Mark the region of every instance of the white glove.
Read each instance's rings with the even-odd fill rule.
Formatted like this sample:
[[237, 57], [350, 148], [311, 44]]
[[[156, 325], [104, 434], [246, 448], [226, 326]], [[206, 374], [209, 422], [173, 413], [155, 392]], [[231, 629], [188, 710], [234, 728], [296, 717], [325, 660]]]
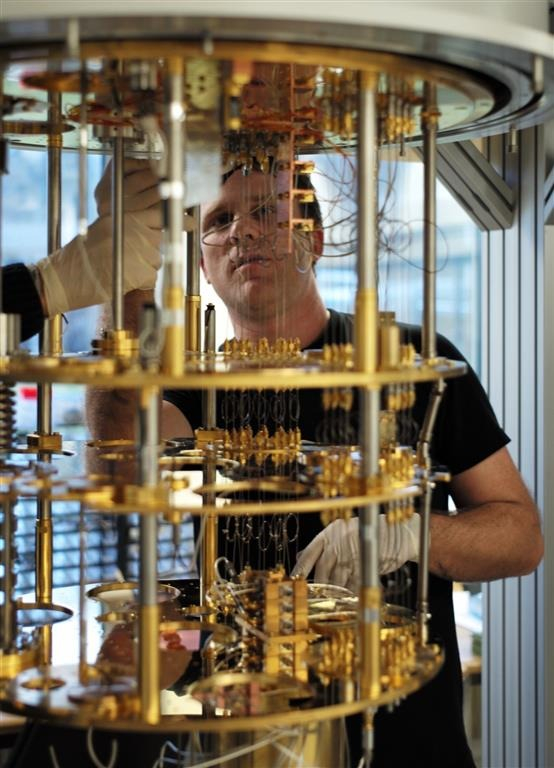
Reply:
[[[326, 583], [346, 587], [355, 592], [359, 589], [360, 577], [358, 517], [347, 520], [338, 519], [325, 527], [299, 555], [291, 575], [308, 575], [315, 566], [314, 579], [316, 583]], [[417, 563], [419, 551], [420, 516], [415, 514], [405, 522], [388, 524], [385, 515], [379, 515], [379, 573], [385, 574], [396, 570], [409, 560]]]
[[[147, 160], [125, 159], [123, 185], [123, 205], [125, 213], [131, 213], [140, 212], [143, 224], [153, 229], [162, 229], [161, 205], [158, 185], [159, 181]], [[110, 161], [107, 165], [99, 182], [95, 189], [95, 198], [99, 217], [112, 215], [111, 193], [112, 189], [112, 162]]]
[[[102, 177], [95, 190], [99, 218], [89, 227], [86, 238], [78, 236], [62, 248], [35, 264], [41, 286], [45, 313], [49, 316], [83, 307], [110, 301], [113, 296], [112, 282], [113, 260], [111, 200], [112, 166], [111, 161], [106, 167]], [[124, 271], [123, 288], [125, 293], [135, 289], [148, 290], [154, 287], [158, 270], [161, 264], [160, 252], [161, 232], [161, 207], [157, 181], [147, 162], [130, 159], [125, 161], [123, 185], [124, 221]]]
[[[88, 229], [87, 237], [77, 236], [65, 246], [37, 263], [36, 268], [41, 278], [45, 313], [50, 316], [83, 307], [107, 302], [112, 300], [112, 249], [112, 218], [107, 216], [95, 221]], [[135, 289], [148, 290], [154, 287], [158, 270], [161, 264], [160, 249], [161, 231], [144, 225], [141, 212], [124, 214], [124, 274], [123, 287], [125, 293]]]

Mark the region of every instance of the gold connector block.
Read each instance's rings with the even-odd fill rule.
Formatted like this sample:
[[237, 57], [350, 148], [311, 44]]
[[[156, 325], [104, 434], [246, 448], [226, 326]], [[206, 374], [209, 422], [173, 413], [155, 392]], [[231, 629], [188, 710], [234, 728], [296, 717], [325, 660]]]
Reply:
[[206, 429], [200, 428], [195, 430], [195, 447], [198, 449], [202, 449], [209, 444], [221, 443], [225, 443], [226, 432], [222, 429]]
[[169, 487], [165, 483], [155, 486], [125, 485], [123, 491], [123, 499], [125, 504], [150, 507], [155, 508], [158, 506], [165, 506], [169, 504]]
[[138, 340], [131, 331], [123, 329], [105, 331], [101, 339], [94, 339], [92, 342], [92, 349], [94, 353], [103, 355], [109, 357], [111, 356], [124, 359], [133, 359], [138, 357], [139, 344]]
[[27, 446], [38, 451], [45, 451], [60, 452], [63, 450], [62, 437], [61, 433], [54, 432], [49, 434], [33, 433], [27, 435]]
[[294, 169], [296, 173], [303, 175], [309, 175], [315, 171], [315, 162], [311, 161], [294, 161]]
[[313, 219], [303, 218], [292, 218], [290, 221], [291, 228], [295, 231], [309, 232], [313, 232], [315, 227]]

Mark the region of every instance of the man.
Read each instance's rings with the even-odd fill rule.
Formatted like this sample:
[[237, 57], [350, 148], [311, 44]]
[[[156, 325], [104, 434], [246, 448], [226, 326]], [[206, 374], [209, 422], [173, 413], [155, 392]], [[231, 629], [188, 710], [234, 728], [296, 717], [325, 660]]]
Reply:
[[[541, 562], [543, 544], [537, 510], [505, 446], [508, 440], [498, 424], [474, 373], [448, 384], [435, 430], [432, 453], [436, 462], [448, 466], [454, 475], [451, 482], [436, 495], [431, 523], [430, 571], [431, 635], [440, 637], [445, 645], [446, 663], [436, 679], [390, 713], [380, 711], [377, 716], [374, 766], [417, 765], [466, 768], [474, 764], [464, 733], [461, 700], [461, 677], [452, 606], [452, 580], [479, 581], [527, 574]], [[331, 342], [343, 343], [352, 340], [352, 318], [326, 309], [319, 293], [314, 270], [304, 268], [306, 252], [314, 265], [322, 253], [322, 230], [317, 227], [307, 246], [305, 233], [289, 253], [286, 230], [279, 227], [281, 199], [278, 195], [280, 180], [256, 170], [245, 176], [240, 169], [226, 175], [218, 199], [202, 208], [202, 270], [226, 305], [237, 338], [255, 342], [264, 337], [272, 343], [279, 337], [298, 338], [303, 349]], [[201, 398], [198, 392], [166, 391], [162, 426], [166, 437], [190, 436], [201, 423]], [[303, 438], [315, 440], [324, 417], [316, 392], [301, 389], [299, 403], [293, 403]], [[391, 579], [390, 588], [404, 590], [406, 604], [413, 605], [417, 566], [403, 564], [414, 556], [409, 545], [399, 553], [386, 538], [380, 542], [392, 552], [400, 577]], [[341, 558], [345, 549], [356, 555], [357, 536], [351, 526], [337, 525], [319, 539], [317, 554], [331, 554], [331, 562]], [[116, 426], [110, 417], [122, 412], [122, 401], [110, 403], [110, 393], [96, 393], [92, 403], [97, 421], [107, 414], [109, 425], [98, 437], [122, 436], [121, 421]], [[301, 515], [298, 548], [303, 549], [322, 528], [317, 517]], [[420, 385], [413, 417], [421, 427], [428, 389]], [[462, 357], [445, 339], [439, 339], [439, 354], [453, 358]], [[229, 420], [252, 424], [255, 414], [235, 409]], [[455, 501], [459, 514], [449, 517], [446, 513], [447, 491]], [[404, 332], [418, 345], [420, 331], [406, 328]], [[135, 406], [128, 400], [127, 423], [131, 424]], [[219, 415], [226, 413], [226, 398], [218, 400]], [[127, 303], [137, 305], [138, 295], [130, 294]], [[279, 413], [279, 418], [294, 418], [290, 413]], [[356, 748], [351, 741], [355, 764]], [[356, 405], [351, 421], [356, 422]], [[301, 267], [297, 255], [302, 250]]]
[[[111, 164], [109, 162], [95, 192], [99, 217], [90, 225], [86, 237], [78, 236], [60, 249], [34, 264], [26, 266], [20, 263], [9, 265], [2, 269], [2, 312], [21, 314], [21, 336], [23, 341], [40, 331], [45, 319], [69, 311], [110, 301], [112, 297], [112, 267]], [[144, 161], [128, 160], [125, 167], [124, 186], [124, 215], [125, 238], [124, 291], [153, 289], [160, 263], [161, 218], [159, 207], [158, 181]]]

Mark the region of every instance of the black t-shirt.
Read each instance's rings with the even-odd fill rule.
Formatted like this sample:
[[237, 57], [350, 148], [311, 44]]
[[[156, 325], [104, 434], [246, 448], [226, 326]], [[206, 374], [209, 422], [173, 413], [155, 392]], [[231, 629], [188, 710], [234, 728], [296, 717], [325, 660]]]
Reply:
[[[452, 600], [452, 582], [429, 574], [430, 638], [441, 641], [445, 650], [445, 664], [435, 679], [403, 702], [391, 712], [382, 709], [376, 714], [373, 768], [393, 768], [406, 765], [466, 768], [474, 765], [464, 732], [462, 704], [462, 680]], [[476, 465], [507, 444], [509, 440], [500, 427], [483, 389], [471, 368], [465, 376], [448, 380], [435, 425], [430, 452], [435, 466], [445, 467], [455, 475]], [[347, 420], [333, 412], [323, 414], [321, 392], [315, 388], [292, 392], [274, 407], [273, 400], [240, 393], [218, 393], [218, 415], [223, 425], [250, 425], [255, 433], [259, 423], [267, 423], [270, 433], [274, 423], [283, 423], [286, 429], [299, 425], [303, 439], [321, 442], [352, 443], [358, 421], [356, 400]], [[326, 344], [350, 342], [353, 335], [352, 316], [330, 310], [329, 322], [320, 337], [308, 346], [314, 350]], [[164, 399], [176, 405], [187, 418], [194, 430], [202, 425], [201, 391], [171, 390], [164, 393]], [[425, 413], [431, 384], [421, 384], [416, 386], [416, 402], [409, 419], [399, 419], [403, 441], [415, 443]], [[403, 586], [402, 602], [414, 608], [417, 586], [417, 564], [403, 567], [399, 580], [387, 579], [390, 590]], [[303, 549], [322, 527], [318, 514], [301, 516], [297, 549]], [[457, 360], [465, 359], [445, 337], [437, 336], [437, 351], [439, 356]], [[433, 510], [447, 512], [448, 487], [439, 483], [433, 497]], [[358, 719], [353, 717], [349, 724], [352, 765], [357, 763], [357, 737], [360, 731]], [[421, 348], [421, 330], [413, 326], [402, 326], [403, 340], [412, 342], [417, 350]]]
[[40, 331], [44, 323], [44, 315], [38, 294], [29, 271], [22, 263], [8, 265], [2, 269], [2, 312], [21, 315], [21, 340], [27, 339]]

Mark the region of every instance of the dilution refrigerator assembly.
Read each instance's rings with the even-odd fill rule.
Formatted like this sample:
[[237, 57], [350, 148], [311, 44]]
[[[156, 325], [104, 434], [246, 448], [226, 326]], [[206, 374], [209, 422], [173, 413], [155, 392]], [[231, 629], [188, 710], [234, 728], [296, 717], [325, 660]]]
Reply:
[[[87, 155], [100, 152], [113, 160], [113, 324], [84, 355], [63, 355], [59, 318], [47, 321], [38, 356], [20, 350], [13, 316], [1, 314], [0, 378], [1, 504], [0, 707], [13, 713], [80, 726], [181, 736], [180, 765], [346, 765], [342, 718], [362, 712], [364, 752], [371, 754], [373, 715], [378, 707], [395, 704], [433, 679], [443, 663], [442, 645], [429, 637], [428, 560], [431, 495], [436, 484], [448, 479], [447, 468], [435, 469], [430, 448], [435, 421], [448, 380], [465, 374], [465, 363], [445, 359], [437, 353], [435, 307], [437, 270], [435, 194], [437, 143], [516, 129], [543, 121], [551, 112], [554, 89], [554, 55], [548, 34], [485, 18], [471, 26], [464, 15], [408, 10], [403, 14], [381, 3], [305, 4], [296, 10], [271, 3], [157, 2], [147, 16], [140, 3], [36, 3], [5, 1], [0, 20], [1, 146], [41, 148], [48, 153], [49, 249], [59, 248], [61, 151], [79, 153], [79, 219], [86, 235]], [[252, 176], [264, 174], [267, 199], [259, 203], [266, 224], [273, 219], [272, 258], [307, 269], [302, 256], [322, 228], [329, 259], [355, 258], [356, 288], [353, 344], [339, 340], [306, 350], [293, 338], [231, 340], [216, 348], [213, 310], [205, 315], [199, 288], [201, 250], [208, 235], [200, 232], [200, 207], [218, 196], [222, 177], [240, 169], [246, 191]], [[401, 157], [416, 146], [424, 162], [421, 344], [417, 347], [404, 337], [391, 309], [378, 306], [378, 253], [384, 217], [378, 193], [380, 158]], [[124, 178], [126, 157], [148, 160], [159, 176], [164, 218], [161, 312], [145, 306], [138, 336], [125, 329], [123, 316]], [[136, 392], [138, 436], [135, 443], [97, 441], [86, 450], [110, 465], [110, 473], [99, 476], [84, 462], [79, 477], [57, 472], [64, 437], [52, 430], [50, 394], [58, 382]], [[317, 513], [324, 524], [359, 517], [359, 592], [291, 576], [304, 517]], [[54, 625], [73, 613], [53, 596], [53, 508], [68, 499], [80, 503], [82, 563], [74, 644], [79, 660], [73, 665], [52, 664]], [[139, 575], [136, 583], [85, 584], [87, 519], [139, 515]], [[190, 515], [196, 517], [200, 583], [198, 599], [184, 600], [157, 573], [157, 528], [161, 521], [179, 528]], [[417, 513], [420, 519], [418, 583], [384, 594], [379, 569], [379, 528], [399, 525]], [[36, 596], [31, 602], [16, 598], [15, 506], [20, 498], [36, 498]], [[193, 439], [161, 441], [159, 411], [164, 390], [202, 390], [204, 422]], [[37, 430], [18, 453], [13, 425], [15, 382], [37, 382], [40, 406]], [[297, 411], [306, 391], [318, 401], [322, 417], [309, 436], [301, 432]], [[325, 201], [317, 179], [321, 163], [344, 168]], [[419, 391], [428, 400], [414, 440], [405, 438]], [[108, 654], [109, 637], [123, 628], [131, 639], [127, 656]], [[181, 708], [167, 707], [161, 681], [177, 690]], [[101, 637], [102, 652], [91, 654], [90, 632]], [[139, 480], [131, 483], [122, 467], [134, 462]], [[417, 596], [412, 606], [404, 596], [409, 587]], [[190, 469], [201, 473], [199, 483], [190, 482]], [[349, 418], [354, 408], [358, 413], [353, 433]]]

